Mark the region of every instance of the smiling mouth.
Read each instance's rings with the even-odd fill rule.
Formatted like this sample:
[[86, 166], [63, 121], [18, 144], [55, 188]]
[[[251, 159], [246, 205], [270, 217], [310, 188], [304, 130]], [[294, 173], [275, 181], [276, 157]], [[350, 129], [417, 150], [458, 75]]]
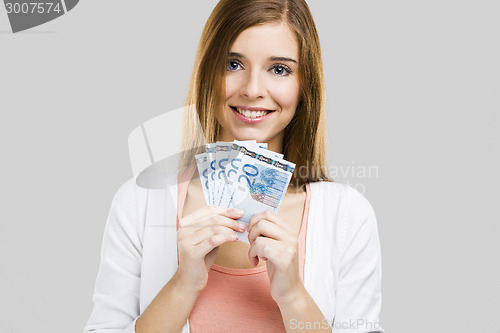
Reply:
[[247, 118], [259, 118], [264, 116], [271, 112], [274, 112], [271, 110], [261, 110], [255, 111], [241, 108], [232, 106], [230, 106], [230, 108]]

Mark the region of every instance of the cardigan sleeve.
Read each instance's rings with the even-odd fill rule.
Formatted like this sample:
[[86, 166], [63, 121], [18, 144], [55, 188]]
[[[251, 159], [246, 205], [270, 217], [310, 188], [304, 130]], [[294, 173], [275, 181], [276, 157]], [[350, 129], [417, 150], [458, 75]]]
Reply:
[[340, 259], [339, 274], [336, 295], [337, 304], [333, 326], [333, 333], [347, 333], [384, 332], [379, 323], [379, 315], [381, 307], [381, 254], [377, 223], [374, 211], [368, 200], [359, 192], [350, 186], [347, 186], [348, 199], [347, 206], [342, 222], [340, 232], [340, 245], [339, 249]]
[[137, 194], [139, 190], [133, 178], [120, 187], [113, 198], [104, 230], [102, 243], [100, 263], [95, 285], [93, 297], [94, 306], [90, 317], [84, 329], [84, 333], [92, 332], [101, 333], [135, 333], [135, 323], [139, 315], [141, 265], [142, 251], [142, 240], [138, 213]]

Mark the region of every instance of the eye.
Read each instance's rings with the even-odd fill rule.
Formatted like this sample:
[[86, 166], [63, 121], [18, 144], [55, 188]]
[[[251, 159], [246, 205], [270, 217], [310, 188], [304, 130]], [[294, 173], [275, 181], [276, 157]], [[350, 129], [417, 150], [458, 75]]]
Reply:
[[227, 70], [229, 71], [233, 71], [238, 70], [238, 66], [241, 66], [241, 63], [239, 61], [235, 60], [229, 60], [227, 64]]
[[271, 67], [271, 69], [274, 74], [281, 76], [287, 76], [292, 73], [292, 70], [287, 66], [283, 64], [276, 64]]

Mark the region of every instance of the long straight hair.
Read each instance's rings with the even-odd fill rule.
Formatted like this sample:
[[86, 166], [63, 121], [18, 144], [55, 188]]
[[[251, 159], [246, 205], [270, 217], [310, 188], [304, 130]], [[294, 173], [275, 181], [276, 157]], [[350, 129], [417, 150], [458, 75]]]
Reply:
[[[294, 116], [285, 129], [282, 151], [285, 159], [297, 164], [290, 185], [300, 186], [307, 182], [332, 181], [328, 175], [326, 163], [326, 116], [323, 69], [320, 43], [315, 24], [308, 6], [304, 0], [221, 0], [213, 10], [205, 25], [199, 43], [186, 102], [182, 143], [183, 160], [186, 165], [194, 164], [194, 154], [203, 152], [203, 142], [215, 142], [222, 128], [216, 119], [216, 111], [223, 106], [225, 86], [226, 65], [229, 58], [229, 51], [231, 46], [241, 32], [250, 27], [261, 24], [285, 22], [295, 32], [299, 47], [298, 71], [300, 88], [298, 105]], [[195, 130], [200, 124], [202, 131]]]

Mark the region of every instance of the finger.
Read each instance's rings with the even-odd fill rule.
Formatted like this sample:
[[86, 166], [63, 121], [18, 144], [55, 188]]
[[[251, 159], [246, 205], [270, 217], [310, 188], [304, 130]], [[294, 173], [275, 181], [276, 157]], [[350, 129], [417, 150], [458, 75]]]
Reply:
[[210, 225], [199, 230], [192, 234], [189, 238], [184, 241], [189, 244], [195, 246], [199, 244], [209, 238], [215, 235], [227, 235], [231, 236], [234, 235], [238, 236], [233, 230], [225, 226], [217, 225]]
[[243, 217], [244, 211], [239, 209], [220, 207], [222, 206], [216, 206], [210, 205], [212, 206], [205, 206], [186, 216], [179, 221], [179, 226], [186, 226], [195, 223], [200, 219], [204, 217], [218, 215], [233, 219], [237, 219]]
[[199, 244], [195, 246], [196, 251], [198, 252], [200, 256], [205, 256], [211, 251], [215, 248], [227, 242], [230, 242], [238, 240], [238, 238], [236, 234], [232, 235], [226, 234], [218, 234], [210, 236], [208, 239], [206, 239]]
[[192, 224], [180, 226], [178, 232], [178, 238], [182, 239], [197, 231], [209, 226], [214, 225], [221, 225], [240, 232], [244, 231], [246, 227], [244, 224], [235, 220], [224, 216], [218, 215], [208, 216], [203, 217]]
[[262, 219], [253, 225], [252, 229], [248, 233], [248, 239], [250, 244], [252, 244], [258, 236], [262, 236], [278, 240], [285, 241], [290, 241], [291, 235], [289, 235], [287, 231], [280, 226], [274, 223], [264, 219]]
[[274, 263], [273, 261], [275, 256], [274, 253], [276, 253], [276, 247], [279, 246], [279, 241], [270, 238], [262, 237], [257, 237], [251, 246], [248, 255], [249, 255], [249, 259], [253, 266], [257, 265], [259, 261], [259, 257], [261, 258], [265, 258], [270, 261]]
[[264, 219], [275, 223], [279, 225], [283, 225], [284, 224], [277, 214], [269, 210], [266, 210], [266, 211], [258, 213], [252, 216], [247, 226], [247, 231], [250, 232], [251, 228], [257, 223], [261, 220]]

